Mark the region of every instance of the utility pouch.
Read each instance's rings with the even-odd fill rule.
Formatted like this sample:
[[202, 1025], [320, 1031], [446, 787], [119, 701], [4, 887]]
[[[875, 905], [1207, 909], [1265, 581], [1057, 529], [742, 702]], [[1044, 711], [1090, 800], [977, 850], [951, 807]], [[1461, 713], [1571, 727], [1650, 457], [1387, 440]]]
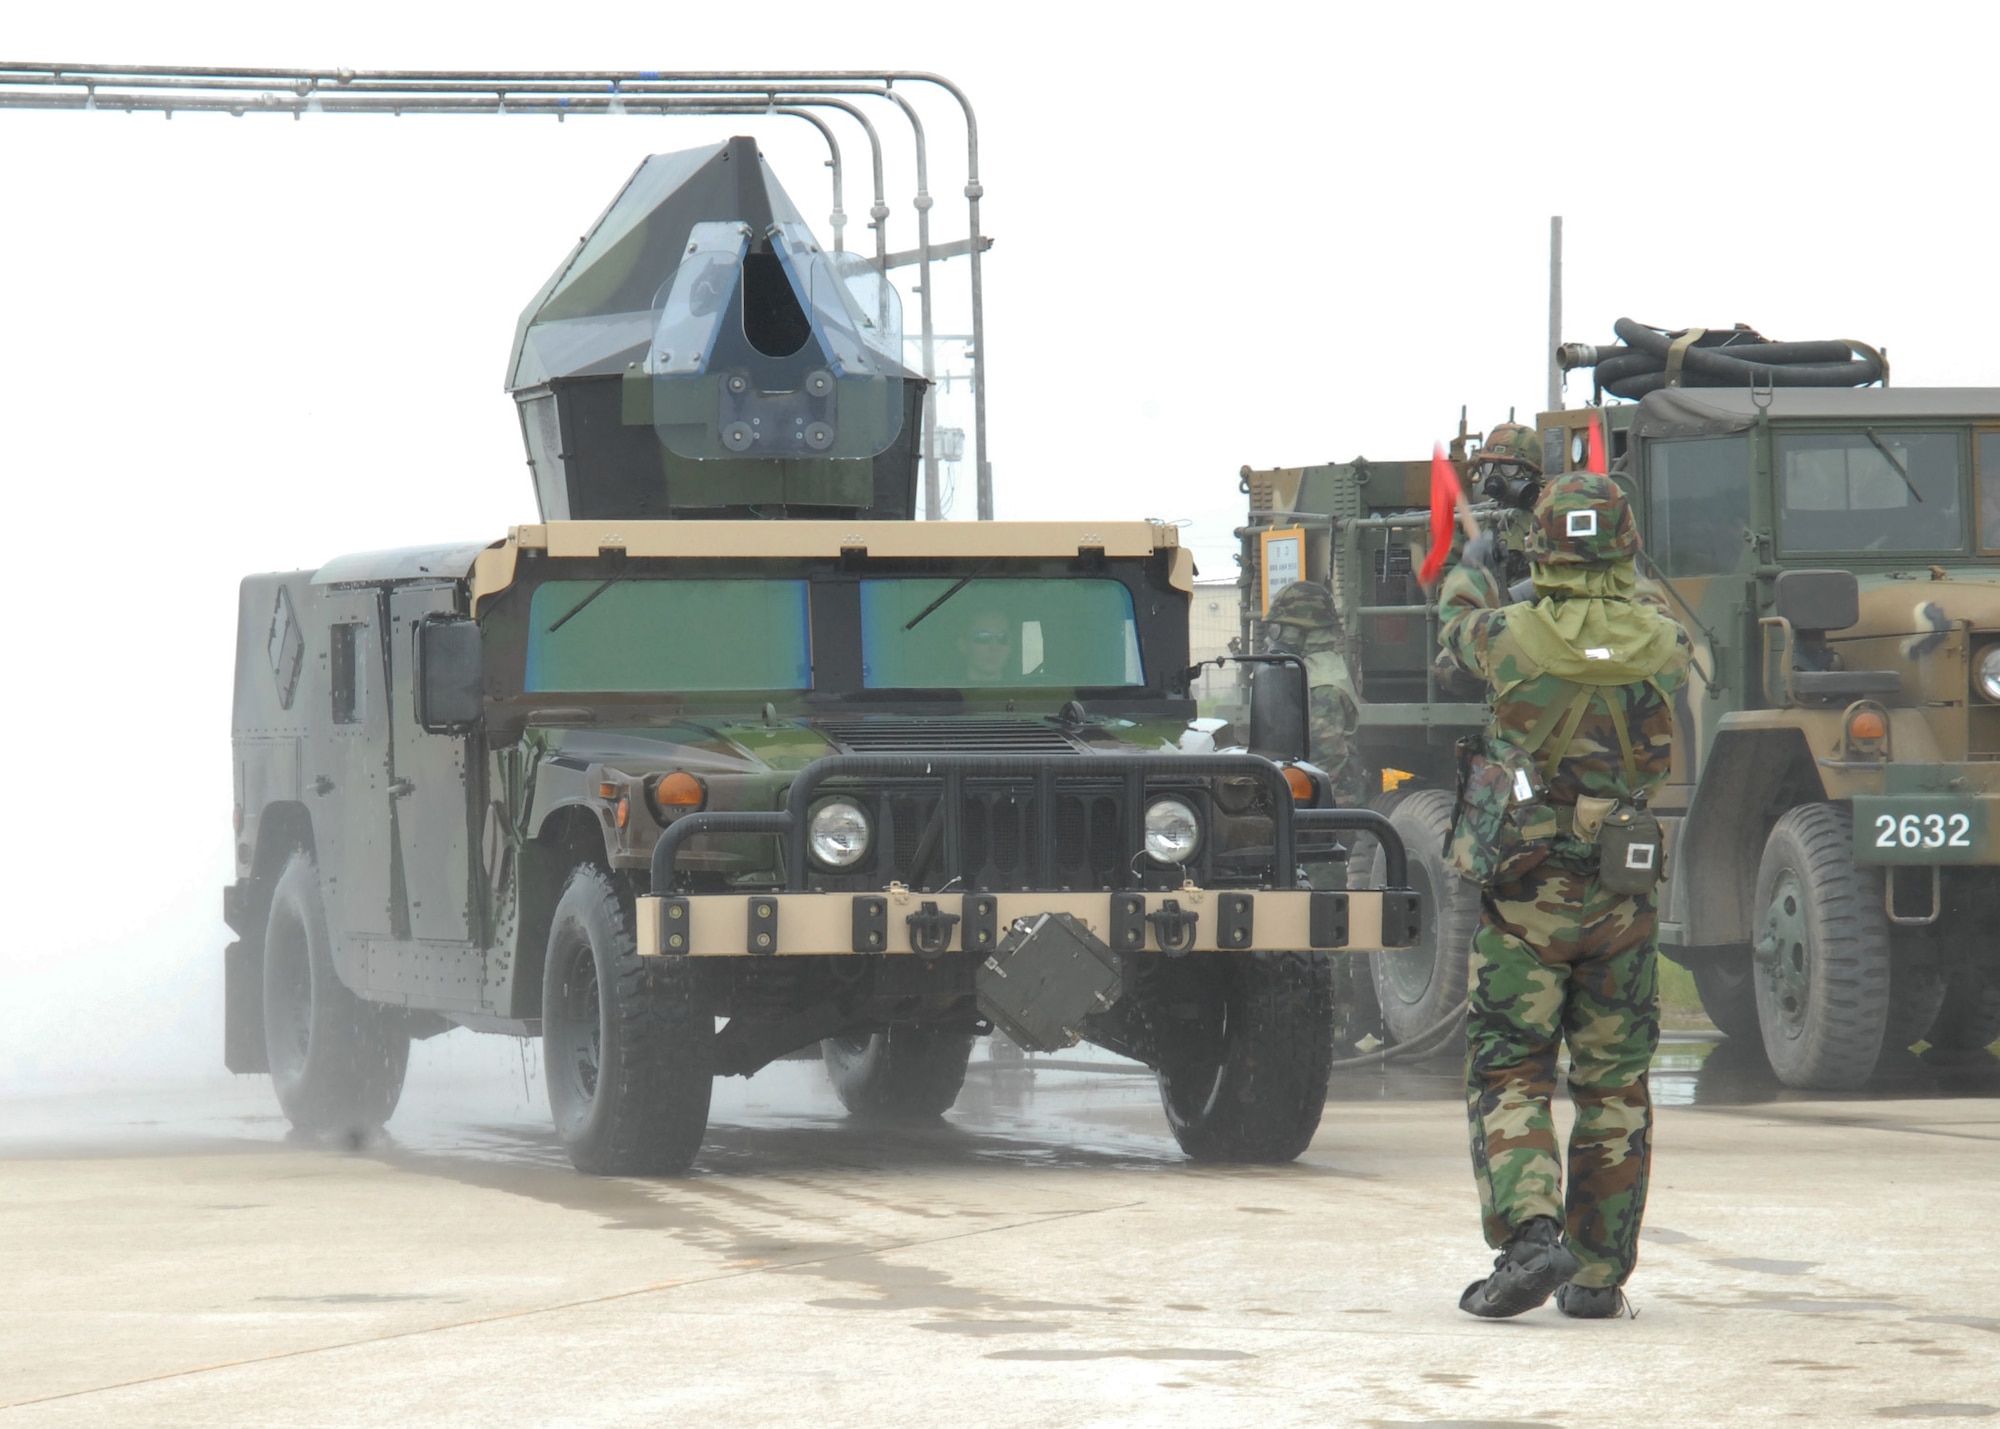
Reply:
[[1444, 859], [1464, 877], [1486, 888], [1512, 883], [1549, 858], [1558, 832], [1557, 811], [1546, 801], [1547, 785], [1530, 751], [1505, 741], [1478, 736], [1458, 740], [1458, 789], [1454, 815], [1443, 852]]
[[1648, 894], [1664, 875], [1664, 833], [1657, 817], [1643, 808], [1621, 801], [1605, 816], [1596, 841], [1600, 852], [1598, 883], [1605, 892], [1627, 896]]
[[1573, 828], [1574, 837], [1586, 843], [1595, 843], [1607, 817], [1620, 806], [1618, 799], [1584, 795], [1578, 797], [1574, 805]]

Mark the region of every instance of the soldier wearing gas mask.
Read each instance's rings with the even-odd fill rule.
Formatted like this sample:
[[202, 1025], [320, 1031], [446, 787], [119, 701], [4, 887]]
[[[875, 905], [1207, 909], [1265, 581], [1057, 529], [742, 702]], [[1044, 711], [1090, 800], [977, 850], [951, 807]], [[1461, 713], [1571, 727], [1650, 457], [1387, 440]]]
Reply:
[[[1648, 1181], [1651, 1121], [1647, 1071], [1658, 1040], [1655, 884], [1664, 865], [1660, 827], [1645, 805], [1669, 774], [1675, 692], [1684, 680], [1691, 647], [1681, 627], [1636, 587], [1637, 531], [1622, 492], [1604, 475], [1571, 472], [1545, 484], [1533, 506], [1530, 599], [1511, 601], [1495, 570], [1491, 535], [1472, 540], [1440, 589], [1442, 660], [1487, 683], [1494, 715], [1485, 735], [1460, 741], [1458, 802], [1449, 856], [1456, 869], [1482, 886], [1482, 920], [1472, 950], [1467, 1079], [1472, 1154], [1487, 1243], [1499, 1251], [1492, 1274], [1466, 1288], [1460, 1308], [1482, 1317], [1507, 1317], [1541, 1305], [1555, 1292], [1562, 1313], [1583, 1319], [1616, 1316], [1635, 1261]], [[1568, 1043], [1569, 1089], [1576, 1111], [1566, 1189], [1551, 1115], [1559, 1048]]]

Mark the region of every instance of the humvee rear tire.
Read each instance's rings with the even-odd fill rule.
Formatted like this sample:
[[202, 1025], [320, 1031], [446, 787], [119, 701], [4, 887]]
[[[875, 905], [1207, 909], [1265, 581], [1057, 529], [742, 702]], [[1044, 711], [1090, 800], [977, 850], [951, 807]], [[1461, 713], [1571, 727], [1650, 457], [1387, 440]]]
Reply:
[[1949, 978], [1943, 1003], [1924, 1038], [1934, 1050], [1950, 1053], [1968, 1053], [1983, 1050], [2000, 1038], [2000, 977], [1976, 967], [1962, 966], [1954, 971]]
[[[1391, 1043], [1406, 1042], [1435, 1027], [1467, 1000], [1471, 945], [1480, 921], [1480, 890], [1445, 864], [1442, 851], [1453, 813], [1454, 793], [1444, 789], [1425, 789], [1406, 793], [1387, 814], [1405, 846], [1411, 886], [1421, 898], [1421, 924], [1417, 942], [1409, 948], [1376, 951], [1369, 955], [1374, 990]], [[1386, 866], [1378, 847], [1371, 857], [1370, 886], [1381, 887]], [[1460, 1038], [1440, 1035], [1439, 1052], [1458, 1052]]]
[[1821, 803], [1797, 806], [1779, 819], [1768, 837], [1758, 872], [1756, 902], [1755, 988], [1763, 1041], [1772, 1069], [1787, 1087], [1841, 1091], [1861, 1086], [1875, 1070], [1890, 1016], [1890, 951], [1879, 870], [1857, 868], [1852, 857], [1852, 813], [1845, 807]]
[[689, 958], [639, 957], [633, 933], [633, 902], [602, 868], [586, 864], [573, 870], [553, 914], [544, 972], [542, 1037], [548, 1092], [558, 1138], [578, 1171], [601, 1175], [677, 1175], [689, 1169], [705, 1135], [712, 1087], [714, 1020], [701, 1003]]
[[953, 1106], [962, 1087], [973, 1043], [974, 1033], [897, 1025], [877, 1034], [827, 1039], [820, 1044], [827, 1074], [844, 1107], [855, 1116], [889, 1120], [933, 1121]]
[[1761, 1035], [1756, 996], [1755, 966], [1746, 948], [1740, 955], [1704, 956], [1688, 965], [1704, 1012], [1719, 1031], [1732, 1039], [1755, 1040]]
[[1319, 952], [1260, 952], [1248, 955], [1200, 954], [1171, 967], [1155, 966], [1144, 984], [1142, 1007], [1158, 1058], [1157, 1077], [1167, 1122], [1181, 1150], [1197, 1161], [1282, 1164], [1300, 1156], [1317, 1130], [1326, 1100], [1333, 1050], [1331, 957]]
[[335, 969], [315, 856], [304, 849], [293, 852], [274, 886], [263, 942], [263, 1021], [268, 1062], [279, 1104], [292, 1125], [306, 1133], [363, 1139], [383, 1127], [396, 1108], [406, 1073], [409, 1039], [397, 1012], [359, 998], [341, 982]]

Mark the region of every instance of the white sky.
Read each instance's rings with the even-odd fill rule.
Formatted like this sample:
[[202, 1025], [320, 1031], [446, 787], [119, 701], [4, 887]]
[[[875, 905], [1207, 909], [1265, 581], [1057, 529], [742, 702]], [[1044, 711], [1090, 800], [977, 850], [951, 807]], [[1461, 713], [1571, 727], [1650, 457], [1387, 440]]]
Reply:
[[[1620, 314], [1664, 325], [1751, 323], [1773, 338], [1855, 337], [1888, 347], [1899, 386], [2000, 383], [1991, 337], [1993, 11], [1929, 5], [1063, 5], [350, 3], [341, 6], [87, 3], [10, 8], [0, 48], [12, 60], [479, 69], [913, 68], [951, 75], [978, 106], [986, 203], [991, 451], [1002, 518], [1157, 516], [1187, 521], [1205, 576], [1228, 575], [1238, 467], [1424, 455], [1468, 405], [1476, 428], [1542, 403], [1548, 215], [1566, 216], [1568, 337], [1606, 342]], [[535, 511], [503, 369], [517, 312], [642, 157], [742, 131], [748, 121], [150, 117], [0, 112], [0, 270], [7, 284], [0, 366], [13, 571], [3, 723], [14, 797], [2, 859], [14, 935], [0, 945], [0, 1087], [55, 1084], [71, 1069], [219, 1061], [219, 896], [229, 871], [228, 703], [237, 578], [252, 571], [316, 565], [346, 550], [498, 535]], [[937, 242], [962, 234], [962, 131], [943, 96], [926, 96]], [[801, 210], [824, 221], [823, 143], [795, 120], [753, 125]], [[892, 247], [915, 243], [904, 141], [888, 116]], [[847, 209], [867, 208], [864, 150], [847, 129]], [[969, 462], [955, 510], [971, 513]]]

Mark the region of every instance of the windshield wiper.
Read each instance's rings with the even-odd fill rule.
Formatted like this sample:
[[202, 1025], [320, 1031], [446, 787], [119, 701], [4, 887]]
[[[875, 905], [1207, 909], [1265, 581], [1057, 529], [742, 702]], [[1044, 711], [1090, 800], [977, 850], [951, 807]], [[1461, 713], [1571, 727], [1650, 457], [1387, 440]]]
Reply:
[[1864, 428], [1865, 435], [1897, 472], [1915, 501], [1921, 503], [1923, 498], [1915, 486], [1904, 464], [1878, 436], [1873, 428]]
[[906, 623], [902, 629], [906, 632], [913, 629], [993, 565], [992, 559], [982, 563], [958, 581]]
[[612, 586], [626, 579], [625, 575], [618, 575], [605, 580], [547, 627], [547, 633], [554, 633], [594, 601]]

